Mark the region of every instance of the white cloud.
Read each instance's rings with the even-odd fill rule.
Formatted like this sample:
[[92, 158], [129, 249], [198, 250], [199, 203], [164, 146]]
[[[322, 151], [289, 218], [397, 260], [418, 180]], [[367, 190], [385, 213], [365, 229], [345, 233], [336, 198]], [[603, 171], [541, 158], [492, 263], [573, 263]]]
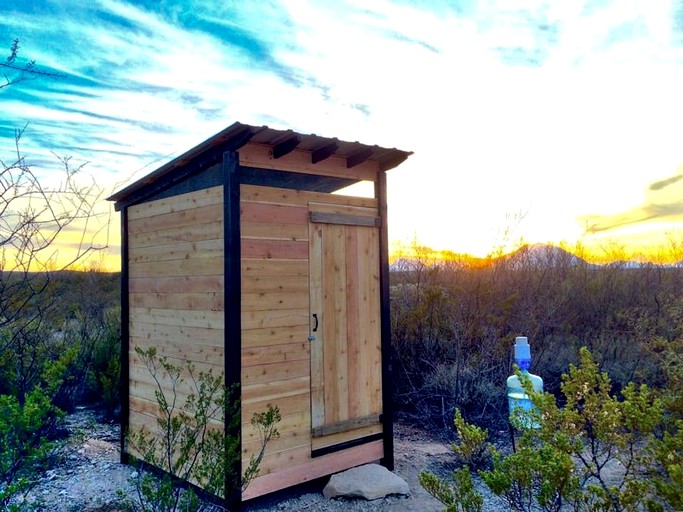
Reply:
[[646, 184], [669, 175], [681, 162], [679, 119], [683, 118], [681, 49], [674, 40], [671, 4], [622, 0], [589, 10], [587, 2], [481, 1], [469, 10], [453, 11], [396, 5], [390, 1], [327, 3], [284, 0], [280, 3], [250, 4], [244, 8], [209, 1], [193, 2], [168, 13], [140, 8], [130, 1], [103, 0], [93, 6], [62, 7], [58, 27], [48, 13], [15, 15], [0, 24], [0, 36], [16, 30], [37, 38], [37, 60], [68, 73], [73, 78], [47, 90], [36, 89], [35, 103], [21, 95], [2, 103], [11, 120], [34, 118], [54, 142], [81, 147], [95, 170], [114, 183], [152, 170], [165, 155], [177, 155], [236, 120], [415, 150], [416, 154], [390, 174], [392, 237], [406, 239], [417, 233], [428, 244], [458, 250], [468, 240], [483, 248], [513, 213], [526, 212], [527, 233], [536, 240], [580, 233], [581, 214], [611, 214], [640, 203]]

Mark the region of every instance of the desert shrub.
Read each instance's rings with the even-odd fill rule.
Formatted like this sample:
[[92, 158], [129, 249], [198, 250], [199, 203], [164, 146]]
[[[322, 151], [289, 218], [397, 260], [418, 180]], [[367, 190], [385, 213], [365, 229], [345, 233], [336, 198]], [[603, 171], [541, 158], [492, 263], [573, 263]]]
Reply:
[[[117, 387], [106, 384], [118, 380], [118, 360], [120, 351], [119, 275], [91, 271], [87, 272], [54, 272], [46, 279], [41, 293], [30, 297], [30, 303], [22, 306], [25, 317], [15, 317], [14, 327], [0, 328], [0, 393], [17, 395], [20, 402], [36, 387], [41, 387], [61, 410], [70, 411], [78, 403], [101, 401], [105, 395], [105, 405], [112, 411], [118, 399]], [[0, 286], [4, 282], [0, 276]]]
[[[683, 419], [667, 408], [661, 397], [644, 384], [627, 383], [617, 395], [612, 390], [612, 383], [606, 372], [602, 372], [588, 350], [582, 348], [579, 366], [571, 365], [568, 373], [561, 379], [565, 405], [561, 408], [551, 393], [534, 393], [528, 378], [517, 372], [535, 407], [533, 423], [522, 416], [527, 413], [520, 409], [513, 411], [511, 421], [521, 434], [515, 452], [505, 455], [488, 442], [475, 428], [456, 418], [456, 428], [462, 440], [454, 448], [455, 453], [475, 453], [485, 445], [490, 455], [490, 469], [480, 469], [478, 474], [491, 491], [501, 498], [512, 511], [559, 511], [564, 509], [606, 511], [649, 510], [677, 510], [683, 502], [683, 437], [681, 430]], [[421, 478], [429, 492], [450, 508], [457, 493], [444, 491], [445, 482], [435, 483], [435, 476]], [[535, 422], [539, 428], [527, 427]]]
[[20, 403], [17, 397], [12, 395], [0, 395], [0, 510], [20, 510], [15, 498], [26, 492], [35, 484], [37, 476], [44, 469], [55, 452], [57, 443], [51, 439], [52, 430], [62, 413], [52, 405], [47, 395], [39, 388], [35, 388], [25, 398], [24, 402]]
[[69, 379], [55, 397], [56, 403], [66, 410], [71, 410], [76, 403], [86, 403], [103, 405], [108, 415], [112, 415], [119, 399], [118, 394], [118, 379], [120, 352], [120, 312], [119, 293], [120, 287], [118, 275], [89, 270], [84, 272], [65, 272], [55, 280], [55, 293], [62, 301], [63, 309], [55, 312], [50, 322], [59, 337], [53, 343], [56, 350], [76, 350], [75, 358], [69, 368]]
[[483, 497], [475, 490], [469, 469], [462, 467], [450, 474], [454, 484], [450, 485], [433, 474], [423, 471], [419, 476], [419, 482], [421, 486], [442, 503], [446, 506], [445, 512], [481, 512], [483, 509]]
[[97, 403], [104, 408], [105, 418], [112, 419], [117, 416], [120, 406], [120, 389], [119, 385], [120, 373], [121, 339], [121, 327], [120, 306], [118, 302], [114, 307], [107, 309], [104, 315], [102, 329], [94, 341], [91, 363], [88, 368], [82, 396], [84, 400]]
[[561, 398], [562, 375], [568, 365], [577, 363], [579, 347], [586, 346], [599, 359], [601, 370], [608, 371], [616, 391], [633, 381], [661, 388], [666, 378], [662, 360], [652, 340], [670, 341], [681, 337], [683, 328], [683, 306], [680, 292], [683, 288], [683, 268], [651, 264], [635, 267], [619, 262], [601, 266], [592, 265], [568, 252], [552, 247], [522, 247], [513, 255], [475, 262], [464, 260], [438, 261], [428, 259], [426, 251], [415, 251], [418, 257], [396, 261], [391, 276], [391, 309], [395, 400], [400, 410], [441, 427], [449, 423], [457, 406], [468, 417], [500, 427], [506, 422], [507, 410], [503, 384], [510, 371], [512, 342], [517, 335], [527, 335], [532, 341], [534, 372], [543, 377], [546, 389]]
[[[136, 482], [136, 500], [125, 500], [130, 509], [146, 512], [193, 512], [207, 509], [209, 503], [202, 501], [187, 483], [191, 482], [211, 495], [228, 500], [232, 498], [234, 493], [243, 491], [258, 474], [258, 469], [269, 441], [279, 436], [277, 425], [281, 419], [279, 408], [270, 406], [266, 411], [254, 414], [250, 422], [259, 432], [261, 440], [260, 452], [252, 456], [242, 476], [236, 469], [241, 459], [239, 433], [235, 436], [225, 435], [224, 422], [229, 421], [228, 431], [239, 430], [239, 396], [237, 387], [225, 388], [222, 374], [214, 375], [212, 371], [197, 373], [191, 363], [179, 366], [170, 363], [166, 357], [157, 357], [155, 348], [143, 350], [136, 346], [135, 352], [150, 373], [154, 383], [158, 414], [156, 420], [156, 432], [151, 432], [145, 428], [128, 433], [128, 441], [147, 466], [141, 466]], [[146, 470], [149, 466], [160, 469], [164, 474], [160, 477]], [[188, 389], [184, 384], [189, 384], [189, 394], [181, 400], [181, 389]]]

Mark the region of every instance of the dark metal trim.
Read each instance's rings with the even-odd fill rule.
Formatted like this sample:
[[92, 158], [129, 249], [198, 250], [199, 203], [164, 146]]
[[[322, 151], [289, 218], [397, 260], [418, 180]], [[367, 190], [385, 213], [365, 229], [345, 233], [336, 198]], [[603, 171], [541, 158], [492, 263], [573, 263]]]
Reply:
[[245, 184], [288, 189], [330, 193], [360, 181], [356, 179], [352, 179], [301, 173], [289, 171], [273, 170], [248, 167], [240, 165], [240, 183]]
[[371, 435], [337, 444], [317, 449], [311, 451], [311, 457], [314, 458], [340, 451], [364, 444], [366, 444], [383, 438], [383, 432]]
[[[115, 204], [115, 209], [119, 210], [125, 207], [145, 201], [165, 190], [199, 173], [217, 163], [221, 163], [223, 154], [227, 151], [234, 151], [247, 143], [254, 134], [246, 128], [230, 140], [228, 144], [219, 145], [208, 149], [196, 157], [184, 161], [182, 156], [166, 165], [173, 164], [176, 168], [173, 173], [166, 173], [159, 179], [142, 186], [121, 198]], [[124, 190], [111, 197], [123, 196], [126, 189]]]
[[223, 151], [222, 147], [217, 149], [210, 150], [205, 153], [193, 163], [195, 165], [176, 168], [174, 173], [164, 176], [164, 178], [150, 184], [131, 193], [131, 194], [115, 203], [115, 209], [119, 210], [126, 207], [143, 202], [167, 189], [172, 186], [181, 182], [219, 162]]
[[[224, 329], [224, 371], [226, 388], [230, 391], [235, 385], [237, 397], [241, 399], [241, 275], [240, 220], [239, 156], [237, 152], [230, 151], [223, 154], [224, 190]], [[238, 436], [241, 454], [241, 421], [233, 422], [229, 421], [226, 410], [225, 431], [226, 437]], [[241, 489], [231, 490], [229, 485], [228, 476], [226, 471], [225, 494], [226, 499], [232, 506], [238, 506], [241, 501]], [[232, 469], [235, 475], [241, 475], [241, 457], [234, 464]], [[241, 404], [237, 412], [241, 415]], [[231, 422], [236, 426], [230, 429]]]
[[129, 269], [128, 246], [128, 209], [124, 207], [121, 213], [121, 296], [120, 302], [121, 312], [121, 339], [119, 391], [121, 404], [120, 421], [120, 459], [122, 464], [128, 464], [129, 455], [126, 451], [126, 439], [129, 428], [130, 412], [129, 387], [129, 351], [130, 347], [129, 330]]
[[380, 295], [382, 368], [382, 394], [383, 412], [382, 416], [384, 449], [384, 457], [380, 463], [390, 470], [394, 469], [393, 417], [392, 358], [390, 307], [389, 278], [390, 278], [388, 253], [389, 245], [388, 238], [387, 197], [387, 185], [385, 172], [380, 171], [375, 186], [375, 193], [378, 200], [379, 214], [381, 218], [380, 237]]

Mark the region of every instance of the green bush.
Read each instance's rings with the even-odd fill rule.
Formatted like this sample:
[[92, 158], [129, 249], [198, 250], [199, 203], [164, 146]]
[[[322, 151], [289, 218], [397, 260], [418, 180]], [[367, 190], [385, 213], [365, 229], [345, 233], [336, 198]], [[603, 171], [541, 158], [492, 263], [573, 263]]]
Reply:
[[[554, 396], [549, 393], [535, 393], [528, 378], [517, 372], [535, 407], [533, 423], [524, 419], [522, 410], [514, 410], [511, 422], [521, 432], [515, 452], [505, 455], [485, 440], [476, 428], [460, 420], [455, 423], [461, 439], [453, 451], [462, 455], [476, 453], [485, 445], [489, 451], [491, 468], [477, 471], [483, 482], [514, 511], [559, 511], [565, 508], [591, 511], [680, 510], [683, 503], [683, 419], [666, 409], [664, 400], [646, 385], [627, 384], [617, 396], [612, 391], [612, 384], [606, 372], [602, 372], [588, 350], [582, 348], [579, 366], [572, 365], [562, 380], [563, 407], [559, 407]], [[445, 483], [435, 484], [432, 476], [424, 479], [427, 490], [449, 507], [453, 506], [452, 499], [460, 495], [442, 490]], [[537, 424], [539, 428], [529, 428], [530, 424]]]
[[16, 396], [8, 395], [0, 395], [0, 510], [14, 510], [20, 508], [13, 501], [31, 488], [35, 483], [37, 477], [46, 466], [53, 455], [58, 444], [50, 439], [51, 430], [62, 415], [61, 411], [54, 407], [46, 394], [40, 388], [36, 388], [25, 397], [25, 401], [21, 404]]
[[[239, 431], [239, 406], [238, 387], [225, 388], [222, 375], [214, 375], [212, 371], [197, 373], [191, 363], [176, 367], [165, 357], [157, 357], [155, 348], [143, 350], [136, 346], [135, 352], [149, 371], [155, 384], [155, 396], [159, 411], [156, 433], [143, 429], [129, 433], [128, 438], [131, 447], [140, 455], [143, 462], [164, 471], [163, 477], [159, 478], [141, 467], [136, 482], [136, 500], [125, 500], [131, 509], [146, 512], [197, 512], [207, 506], [186, 483], [191, 482], [212, 495], [229, 500], [235, 492], [243, 491], [258, 474], [258, 469], [268, 441], [279, 436], [277, 424], [281, 419], [279, 408], [270, 406], [267, 411], [253, 415], [251, 422], [261, 435], [260, 452], [252, 456], [242, 476], [236, 469], [241, 459], [241, 446], [239, 436], [225, 436], [223, 425], [227, 418], [229, 431]], [[179, 392], [186, 381], [185, 374], [191, 390], [181, 406]]]
[[474, 488], [469, 469], [464, 467], [452, 473], [453, 484], [451, 485], [441, 480], [433, 474], [423, 471], [419, 474], [419, 481], [422, 487], [447, 507], [444, 512], [481, 512], [483, 505], [483, 497]]

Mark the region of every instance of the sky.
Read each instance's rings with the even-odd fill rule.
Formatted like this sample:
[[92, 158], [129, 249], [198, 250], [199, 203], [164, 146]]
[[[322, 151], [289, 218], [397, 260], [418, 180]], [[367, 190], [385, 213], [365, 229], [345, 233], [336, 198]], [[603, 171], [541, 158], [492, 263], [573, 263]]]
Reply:
[[[0, 90], [0, 160], [13, 152], [15, 130], [28, 124], [21, 140], [23, 152], [45, 180], [56, 179], [59, 166], [54, 155], [68, 156], [102, 187], [104, 197], [153, 170], [236, 121], [414, 151], [414, 155], [388, 175], [390, 241], [395, 249], [416, 243], [437, 249], [483, 256], [523, 242], [581, 244], [595, 254], [662, 257], [683, 242], [683, 0], [548, 0], [363, 1], [65, 0], [16, 0], [0, 3], [0, 51], [20, 39], [20, 57], [35, 60], [40, 69], [61, 73], [59, 80], [33, 79]], [[112, 255], [119, 252], [119, 218], [112, 215], [108, 242]], [[97, 208], [107, 213], [109, 205], [101, 199]]]

